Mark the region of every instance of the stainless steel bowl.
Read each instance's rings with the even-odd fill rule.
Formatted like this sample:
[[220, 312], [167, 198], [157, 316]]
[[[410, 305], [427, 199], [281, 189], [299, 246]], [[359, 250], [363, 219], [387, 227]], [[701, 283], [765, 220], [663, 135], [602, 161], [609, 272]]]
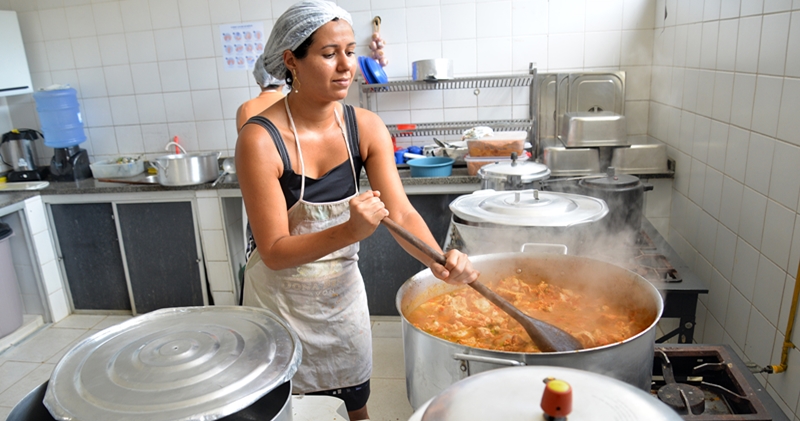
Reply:
[[453, 79], [453, 63], [451, 59], [441, 58], [439, 59], [429, 59], [416, 61], [412, 63], [412, 79], [416, 81], [429, 81], [434, 82], [438, 80], [446, 80]]

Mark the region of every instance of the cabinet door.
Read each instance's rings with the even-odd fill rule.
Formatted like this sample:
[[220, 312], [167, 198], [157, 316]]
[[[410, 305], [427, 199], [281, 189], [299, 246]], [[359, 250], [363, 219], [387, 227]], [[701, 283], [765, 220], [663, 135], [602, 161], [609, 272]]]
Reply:
[[131, 308], [121, 255], [112, 205], [108, 203], [93, 203], [89, 204], [54, 204], [50, 206], [58, 239], [61, 255], [74, 310], [130, 310]]
[[156, 203], [117, 204], [117, 211], [135, 309], [138, 315], [161, 308], [204, 305], [203, 287], [200, 274], [200, 260], [194, 224], [194, 218], [190, 202], [166, 202]]
[[[403, 249], [396, 241], [385, 227], [381, 226], [371, 236], [360, 243], [359, 264], [365, 284], [368, 300], [371, 315], [398, 315], [395, 305], [396, 294], [401, 285], [408, 279], [426, 267]], [[427, 224], [437, 242], [442, 245], [446, 237], [450, 222], [451, 214], [449, 207], [450, 202], [460, 195], [454, 194], [442, 194], [438, 195], [410, 195], [409, 200], [421, 215]]]

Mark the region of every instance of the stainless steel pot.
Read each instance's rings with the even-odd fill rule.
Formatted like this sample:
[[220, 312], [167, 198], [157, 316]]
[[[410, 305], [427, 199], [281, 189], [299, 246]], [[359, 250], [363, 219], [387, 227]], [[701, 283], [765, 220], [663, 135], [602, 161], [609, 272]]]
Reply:
[[167, 146], [167, 148], [172, 145], [178, 146], [183, 152], [182, 154], [173, 154], [156, 157], [151, 162], [157, 167], [158, 173], [157, 177], [159, 184], [166, 186], [181, 186], [201, 184], [215, 180], [220, 174], [218, 158], [219, 160], [220, 152], [187, 153], [180, 145], [170, 142]]
[[481, 188], [499, 191], [512, 190], [528, 190], [539, 189], [538, 181], [546, 180], [550, 175], [550, 169], [546, 166], [531, 160], [518, 160], [516, 153], [512, 153], [511, 162], [499, 162], [486, 165], [480, 168], [477, 173], [481, 181]]
[[471, 375], [497, 368], [528, 365], [545, 365], [575, 368], [605, 375], [628, 383], [643, 390], [649, 390], [653, 360], [656, 325], [663, 311], [663, 300], [656, 288], [641, 276], [609, 263], [584, 257], [565, 255], [524, 253], [517, 252], [482, 255], [471, 258], [473, 266], [481, 272], [481, 281], [491, 286], [493, 282], [513, 275], [529, 279], [539, 279], [580, 293], [598, 295], [613, 303], [639, 309], [651, 321], [644, 331], [623, 341], [601, 347], [570, 352], [544, 353], [518, 353], [488, 350], [461, 345], [435, 337], [411, 325], [405, 315], [432, 297], [457, 289], [467, 287], [447, 284], [434, 277], [430, 270], [421, 271], [405, 282], [396, 295], [396, 306], [401, 316], [405, 359], [407, 392], [410, 404], [416, 409], [450, 385]]
[[438, 80], [446, 80], [453, 79], [453, 64], [452, 59], [440, 58], [438, 59], [429, 59], [416, 61], [412, 63], [412, 79], [416, 81], [427, 81], [434, 82]]
[[471, 255], [492, 253], [517, 251], [525, 243], [548, 243], [565, 244], [572, 253], [581, 253], [585, 247], [603, 228], [599, 222], [608, 212], [608, 208], [603, 200], [587, 196], [566, 193], [531, 190], [499, 191], [489, 190], [481, 190], [468, 195], [459, 196], [449, 205], [453, 215], [452, 219], [451, 236], [459, 239], [463, 244], [463, 251]]

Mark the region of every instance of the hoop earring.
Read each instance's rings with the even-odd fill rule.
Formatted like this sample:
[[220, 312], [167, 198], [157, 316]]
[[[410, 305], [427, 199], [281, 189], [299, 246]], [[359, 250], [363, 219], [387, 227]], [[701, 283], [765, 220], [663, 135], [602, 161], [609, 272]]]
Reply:
[[293, 87], [295, 93], [299, 93], [299, 88], [300, 84], [299, 80], [296, 75], [296, 70], [292, 70], [292, 74], [293, 78], [292, 83], [292, 89]]

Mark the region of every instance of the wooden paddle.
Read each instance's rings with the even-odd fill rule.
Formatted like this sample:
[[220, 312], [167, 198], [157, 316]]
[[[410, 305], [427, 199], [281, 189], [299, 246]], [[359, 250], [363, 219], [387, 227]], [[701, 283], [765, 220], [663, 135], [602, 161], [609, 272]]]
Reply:
[[[476, 280], [468, 285], [520, 323], [530, 337], [540, 350], [544, 352], [557, 352], [578, 350], [583, 348], [579, 341], [570, 334], [551, 324], [531, 317], [527, 315], [480, 282]], [[445, 256], [440, 253], [418, 238], [410, 232], [387, 217], [381, 221], [388, 229], [395, 233], [438, 263], [444, 266], [446, 262]]]

